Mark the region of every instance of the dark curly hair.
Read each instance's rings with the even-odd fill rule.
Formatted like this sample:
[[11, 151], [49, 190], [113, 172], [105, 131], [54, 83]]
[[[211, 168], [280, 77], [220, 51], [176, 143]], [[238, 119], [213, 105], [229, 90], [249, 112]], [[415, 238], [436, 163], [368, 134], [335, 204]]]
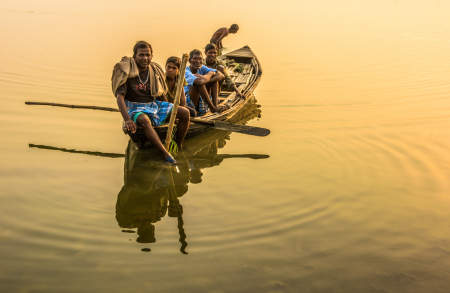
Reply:
[[194, 55], [198, 55], [202, 56], [202, 52], [200, 50], [196, 49], [195, 49], [191, 51], [189, 55], [189, 59], [192, 59]]
[[215, 49], [217, 52], [217, 46], [215, 44], [211, 43], [210, 43], [206, 45], [205, 48], [205, 53], [209, 51], [210, 50]]
[[178, 69], [180, 68], [181, 64], [181, 60], [180, 58], [175, 56], [172, 56], [168, 58], [166, 62], [166, 66], [168, 63], [172, 63], [175, 64]]
[[133, 57], [135, 57], [138, 49], [149, 48], [152, 55], [153, 53], [152, 47], [148, 42], [144, 41], [137, 41], [133, 48]]

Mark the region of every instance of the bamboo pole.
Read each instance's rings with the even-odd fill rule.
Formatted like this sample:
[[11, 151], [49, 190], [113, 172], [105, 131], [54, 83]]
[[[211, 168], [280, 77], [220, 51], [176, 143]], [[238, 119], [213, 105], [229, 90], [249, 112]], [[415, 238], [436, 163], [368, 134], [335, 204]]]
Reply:
[[25, 101], [25, 104], [30, 105], [43, 105], [50, 106], [63, 107], [72, 108], [85, 109], [100, 110], [114, 112], [119, 112], [118, 109], [114, 108], [98, 106], [80, 105], [76, 105], [57, 103], [45, 102], [41, 102]]
[[182, 59], [179, 75], [178, 81], [176, 87], [176, 93], [174, 103], [171, 114], [165, 141], [165, 145], [166, 149], [169, 149], [169, 147], [175, 122], [178, 107], [180, 102], [180, 98], [185, 78], [185, 70], [188, 58], [188, 54], [183, 54]]

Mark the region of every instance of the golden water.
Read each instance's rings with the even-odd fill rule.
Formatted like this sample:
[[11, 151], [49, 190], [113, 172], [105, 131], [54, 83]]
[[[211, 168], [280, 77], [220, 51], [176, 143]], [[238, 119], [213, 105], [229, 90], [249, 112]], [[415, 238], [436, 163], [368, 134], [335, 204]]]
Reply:
[[[0, 86], [1, 90], [0, 130], [4, 137], [0, 149], [0, 291], [9, 292], [448, 292], [450, 279], [450, 4], [446, 1], [327, 1], [246, 1], [173, 2], [153, 1], [4, 1], [0, 4]], [[123, 55], [129, 55], [135, 40], [144, 39], [152, 43], [156, 62], [163, 63], [167, 57], [203, 47], [216, 28], [236, 22], [242, 29], [224, 40], [227, 51], [249, 44], [262, 63], [263, 77], [255, 93], [263, 115], [248, 124], [270, 128], [273, 133], [264, 138], [234, 134], [224, 137], [205, 136], [189, 142], [191, 146], [175, 174], [153, 159], [154, 153], [135, 153], [121, 131], [119, 113], [24, 106], [26, 100], [109, 106], [116, 106], [108, 84], [113, 64]], [[68, 149], [120, 154], [115, 158], [30, 147], [30, 143]]]

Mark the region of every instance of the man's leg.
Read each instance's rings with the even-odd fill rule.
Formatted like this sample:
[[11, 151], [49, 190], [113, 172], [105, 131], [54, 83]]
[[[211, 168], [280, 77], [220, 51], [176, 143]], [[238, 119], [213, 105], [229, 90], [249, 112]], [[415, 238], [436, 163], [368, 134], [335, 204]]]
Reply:
[[178, 119], [176, 138], [176, 142], [180, 151], [183, 147], [184, 139], [187, 133], [189, 127], [190, 121], [190, 114], [188, 109], [184, 107], [180, 106], [177, 110], [177, 114], [176, 116]]
[[209, 92], [212, 99], [212, 103], [217, 107], [218, 97], [219, 83], [217, 82], [211, 82], [206, 85], [208, 89], [208, 93]]
[[200, 96], [199, 87], [195, 85], [193, 85], [190, 89], [189, 94], [190, 98], [194, 105], [196, 110], [198, 109], [199, 102]]
[[210, 98], [210, 95], [205, 85], [193, 85], [191, 88], [189, 93], [191, 100], [194, 104], [197, 110], [199, 105], [199, 101], [200, 97], [205, 101], [213, 113], [217, 111], [217, 107], [215, 107]]
[[154, 129], [149, 118], [146, 114], [143, 114], [139, 115], [136, 121], [144, 128], [144, 132], [149, 141], [158, 149], [163, 153], [165, 159], [169, 158], [173, 159], [173, 157], [167, 151], [161, 141], [157, 133]]
[[[204, 102], [206, 102], [212, 112], [217, 112], [217, 108], [213, 103], [211, 100], [210, 95], [205, 85], [201, 85], [203, 86], [197, 86], [199, 91], [200, 95]], [[217, 96], [216, 94], [216, 98], [217, 100]]]

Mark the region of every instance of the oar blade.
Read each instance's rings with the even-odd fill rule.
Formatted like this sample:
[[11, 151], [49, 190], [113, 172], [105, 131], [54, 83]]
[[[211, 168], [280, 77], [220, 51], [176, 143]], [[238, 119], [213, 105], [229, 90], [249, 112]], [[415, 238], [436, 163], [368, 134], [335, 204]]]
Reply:
[[214, 121], [214, 128], [227, 131], [237, 132], [250, 135], [261, 136], [266, 136], [270, 134], [270, 130], [265, 128], [242, 125], [234, 124], [226, 122], [220, 121]]

